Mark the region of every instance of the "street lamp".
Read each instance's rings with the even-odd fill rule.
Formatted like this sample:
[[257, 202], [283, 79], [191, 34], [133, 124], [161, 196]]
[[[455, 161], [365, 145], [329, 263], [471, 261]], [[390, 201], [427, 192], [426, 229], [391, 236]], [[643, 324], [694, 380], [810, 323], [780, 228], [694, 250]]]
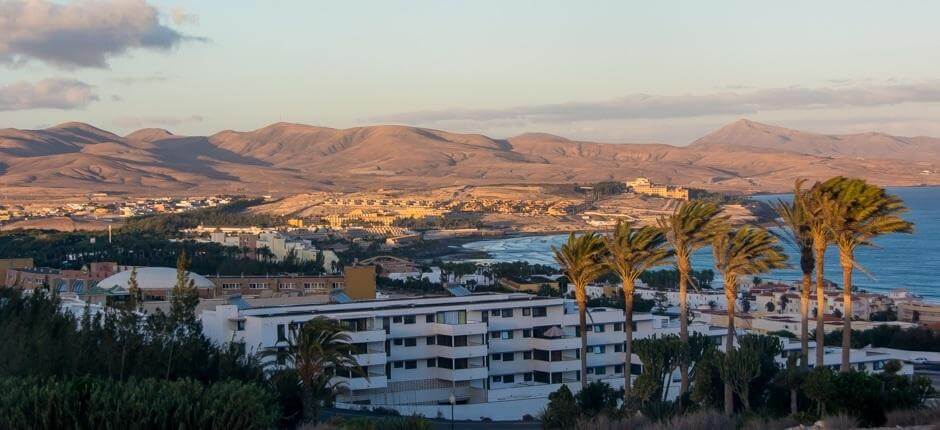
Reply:
[[456, 401], [456, 399], [453, 393], [451, 393], [448, 400], [451, 406], [451, 430], [454, 430], [454, 409]]

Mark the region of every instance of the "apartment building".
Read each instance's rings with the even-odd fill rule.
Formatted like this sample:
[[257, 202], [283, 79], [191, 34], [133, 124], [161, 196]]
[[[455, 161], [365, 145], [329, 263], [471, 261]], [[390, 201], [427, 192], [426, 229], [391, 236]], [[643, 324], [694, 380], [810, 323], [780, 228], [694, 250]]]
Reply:
[[314, 275], [310, 276], [289, 274], [265, 276], [213, 275], [205, 277], [215, 285], [216, 295], [228, 295], [237, 294], [249, 296], [264, 295], [270, 295], [275, 293], [299, 295], [301, 296], [330, 294], [332, 292], [342, 291], [350, 298], [356, 300], [370, 300], [376, 297], [375, 267], [371, 266], [346, 266], [342, 274]]
[[[338, 399], [340, 403], [379, 405], [435, 405], [447, 402], [452, 393], [461, 405], [524, 399], [543, 399], [566, 383], [574, 392], [580, 388], [580, 342], [577, 310], [572, 300], [512, 293], [508, 294], [478, 294], [460, 297], [429, 297], [381, 300], [339, 304], [261, 307], [244, 309], [231, 305], [218, 306], [201, 314], [205, 335], [219, 344], [232, 341], [241, 343], [251, 351], [283, 348], [292, 328], [317, 316], [340, 320], [346, 327], [358, 353], [356, 357], [364, 371], [361, 375], [343, 375], [342, 380], [348, 389]], [[619, 309], [591, 308], [589, 320], [587, 380], [603, 380], [615, 387], [621, 387], [625, 370], [639, 375], [641, 362], [634, 355], [630, 369], [625, 369], [623, 313]], [[638, 312], [634, 317], [635, 338], [677, 333], [678, 329], [667, 317]], [[691, 331], [705, 333], [720, 343], [725, 331], [702, 324], [693, 324]], [[538, 409], [520, 412], [518, 418], [524, 413], [535, 415]]]

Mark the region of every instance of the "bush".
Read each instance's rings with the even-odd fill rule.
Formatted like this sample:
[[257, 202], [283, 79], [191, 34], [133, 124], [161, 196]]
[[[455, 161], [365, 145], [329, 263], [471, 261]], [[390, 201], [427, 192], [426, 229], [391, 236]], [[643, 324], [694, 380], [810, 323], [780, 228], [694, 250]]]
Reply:
[[644, 430], [712, 430], [729, 429], [734, 428], [734, 423], [732, 419], [714, 410], [700, 411], [694, 413], [678, 416], [672, 418], [644, 428]]
[[639, 415], [629, 418], [617, 418], [606, 414], [602, 414], [589, 419], [583, 418], [577, 422], [575, 428], [581, 430], [644, 430], [650, 423], [649, 419]]
[[64, 379], [50, 379], [7, 377], [0, 379], [0, 421], [8, 429], [112, 428], [137, 429], [222, 428], [227, 430], [246, 429], [268, 429], [274, 426], [279, 415], [272, 394], [254, 384], [231, 381], [219, 382], [205, 386], [193, 380], [168, 381], [153, 379], [118, 381], [89, 377], [79, 377]]

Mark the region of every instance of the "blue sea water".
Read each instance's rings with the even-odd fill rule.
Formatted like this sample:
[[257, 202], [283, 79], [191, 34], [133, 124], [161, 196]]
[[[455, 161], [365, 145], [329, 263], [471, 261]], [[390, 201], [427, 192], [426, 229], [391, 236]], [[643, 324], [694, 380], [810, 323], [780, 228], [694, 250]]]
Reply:
[[[854, 284], [862, 289], [874, 292], [885, 292], [898, 288], [906, 289], [933, 302], [940, 302], [940, 187], [920, 187], [916, 188], [890, 188], [890, 192], [902, 198], [909, 210], [903, 217], [915, 224], [914, 234], [893, 234], [875, 239], [876, 247], [862, 248], [857, 251], [856, 258], [870, 276], [857, 270], [853, 278]], [[467, 249], [487, 252], [490, 261], [526, 261], [532, 263], [555, 265], [550, 246], [558, 246], [566, 240], [567, 235], [551, 235], [547, 236], [529, 236], [471, 242], [463, 245]], [[786, 280], [798, 280], [802, 277], [798, 265], [798, 254], [788, 247], [791, 267], [769, 273], [763, 279]], [[838, 252], [833, 248], [826, 253], [826, 278], [841, 285], [841, 269], [838, 264]], [[710, 249], [704, 249], [693, 256], [693, 266], [697, 269], [714, 268]], [[789, 195], [763, 195], [754, 198], [766, 201], [791, 198]], [[720, 279], [716, 279], [715, 285], [720, 286]]]

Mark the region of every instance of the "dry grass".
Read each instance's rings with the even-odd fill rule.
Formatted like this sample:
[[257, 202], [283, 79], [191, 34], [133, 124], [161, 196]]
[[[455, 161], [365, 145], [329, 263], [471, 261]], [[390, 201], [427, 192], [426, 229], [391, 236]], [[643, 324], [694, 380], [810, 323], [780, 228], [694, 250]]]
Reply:
[[576, 425], [577, 430], [645, 430], [650, 423], [649, 419], [641, 416], [637, 416], [630, 418], [612, 418], [606, 415], [602, 415], [589, 419], [580, 419]]
[[887, 413], [886, 427], [905, 426], [935, 425], [940, 424], [940, 407], [927, 408], [904, 410], [898, 410]]
[[758, 417], [746, 421], [740, 430], [784, 430], [799, 426], [801, 424], [798, 421], [790, 417], [786, 417], [774, 419], [767, 419]]
[[644, 430], [718, 430], [733, 429], [735, 424], [732, 419], [716, 411], [701, 411], [677, 417], [659, 422], [644, 428]]
[[858, 428], [858, 420], [854, 417], [843, 414], [839, 414], [841, 415], [829, 416], [823, 419], [824, 428], [828, 430], [852, 430]]

